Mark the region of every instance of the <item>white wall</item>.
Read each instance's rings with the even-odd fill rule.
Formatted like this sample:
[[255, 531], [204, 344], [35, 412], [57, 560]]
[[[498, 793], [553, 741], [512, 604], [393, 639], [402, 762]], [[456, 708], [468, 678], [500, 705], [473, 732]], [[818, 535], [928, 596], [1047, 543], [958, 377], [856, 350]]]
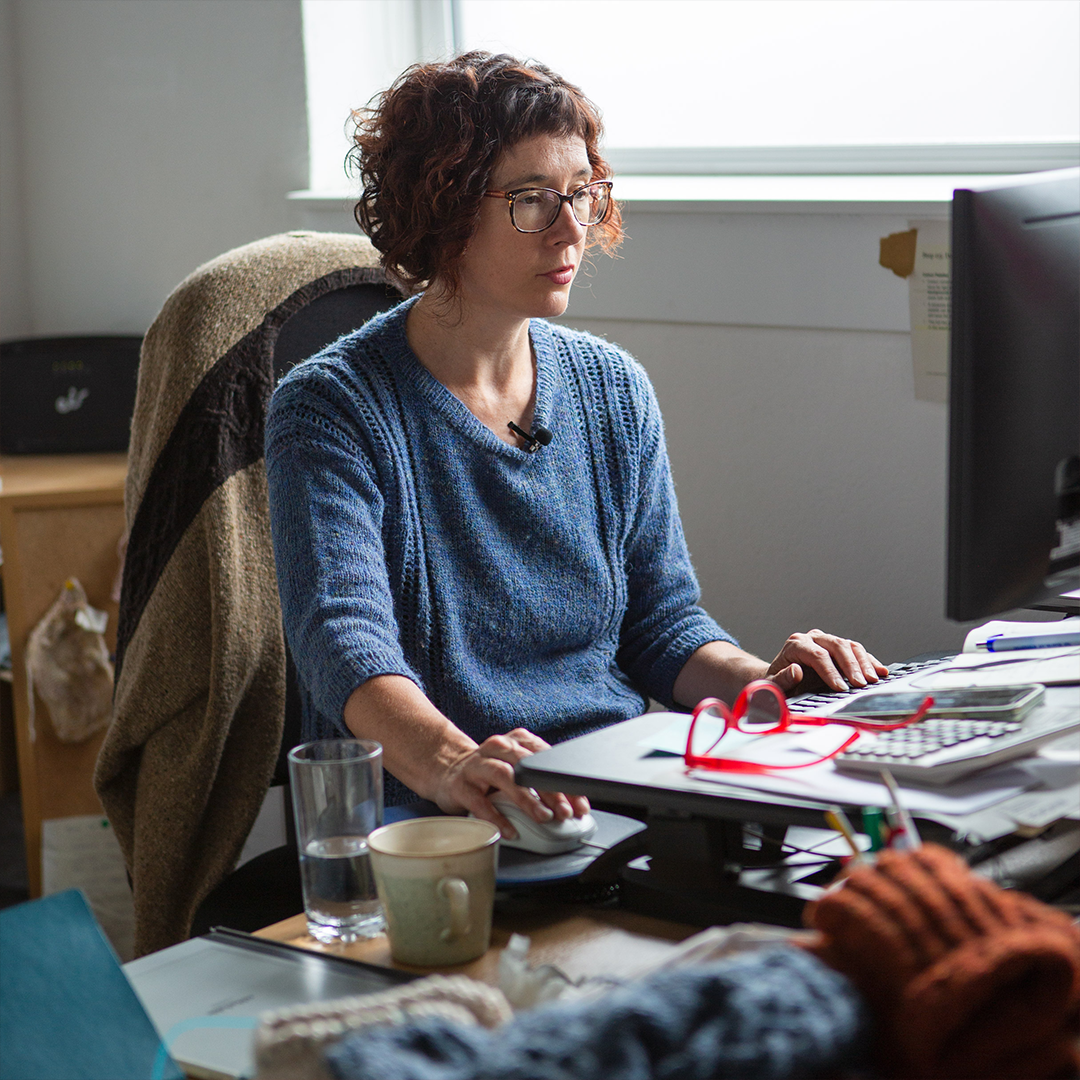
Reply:
[[17, 337], [30, 333], [29, 294], [26, 285], [27, 254], [24, 224], [24, 203], [22, 189], [22, 149], [18, 70], [20, 61], [15, 44], [15, 5], [13, 0], [3, 0], [0, 9], [0, 336]]
[[564, 321], [620, 342], [644, 363], [654, 383], [665, 416], [668, 444], [685, 531], [701, 583], [704, 605], [754, 653], [773, 656], [788, 633], [817, 626], [861, 640], [888, 662], [932, 649], [960, 647], [964, 631], [943, 616], [946, 425], [944, 406], [914, 400], [909, 338], [903, 333], [676, 324], [575, 318], [571, 312]]
[[[646, 363], [664, 408], [680, 505], [707, 606], [752, 650], [771, 655], [788, 632], [817, 625], [862, 638], [885, 660], [959, 644], [964, 631], [943, 619], [945, 409], [914, 399], [906, 320], [906, 285], [876, 265], [876, 238], [905, 225], [906, 216], [631, 214], [624, 261], [609, 265], [601, 256], [591, 292], [575, 292], [567, 321], [618, 340]], [[352, 229], [345, 206], [322, 212], [285, 200], [286, 192], [308, 184], [299, 0], [1, 0], [3, 240], [0, 334], [143, 331], [175, 284], [203, 261], [237, 244], [299, 225]]]
[[2, 335], [144, 331], [171, 289], [198, 265], [228, 248], [290, 227], [294, 220], [284, 194], [308, 182], [300, 0], [3, 0], [2, 58], [14, 54], [18, 64], [3, 64], [4, 241]]
[[596, 254], [594, 275], [575, 286], [565, 322], [617, 341], [641, 360], [654, 382], [663, 411], [682, 518], [707, 608], [753, 652], [772, 657], [788, 633], [816, 626], [861, 640], [886, 662], [936, 649], [960, 648], [967, 628], [944, 619], [947, 409], [941, 404], [915, 400], [906, 282], [878, 265], [878, 238], [907, 227], [908, 217], [947, 216], [947, 205], [849, 213], [656, 212], [627, 206], [625, 216], [628, 239], [617, 261]]

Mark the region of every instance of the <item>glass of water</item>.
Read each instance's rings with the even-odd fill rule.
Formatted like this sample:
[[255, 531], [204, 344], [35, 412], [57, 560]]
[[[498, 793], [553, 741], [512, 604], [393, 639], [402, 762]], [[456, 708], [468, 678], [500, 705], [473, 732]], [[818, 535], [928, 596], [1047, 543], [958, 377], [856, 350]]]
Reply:
[[305, 909], [310, 935], [323, 943], [353, 941], [382, 933], [385, 925], [371, 870], [366, 837], [383, 823], [382, 747], [378, 742], [350, 739], [315, 741], [295, 747], [288, 755]]

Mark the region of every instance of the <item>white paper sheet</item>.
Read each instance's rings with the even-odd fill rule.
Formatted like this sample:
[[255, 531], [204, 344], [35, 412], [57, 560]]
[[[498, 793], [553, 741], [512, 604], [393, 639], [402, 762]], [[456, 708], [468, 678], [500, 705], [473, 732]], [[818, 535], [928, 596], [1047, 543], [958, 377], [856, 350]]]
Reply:
[[120, 847], [108, 820], [99, 814], [46, 820], [42, 822], [42, 893], [47, 895], [73, 887], [83, 890], [95, 916], [122, 961], [130, 960], [134, 954], [134, 916], [132, 896]]
[[1080, 617], [1069, 618], [1038, 622], [997, 620], [992, 620], [971, 630], [966, 636], [963, 648], [964, 653], [985, 651], [988, 640], [993, 638], [1042, 637], [1053, 637], [1059, 635], [1064, 631], [1075, 631], [1080, 628]]
[[1080, 782], [1063, 786], [1055, 790], [1034, 790], [1021, 793], [977, 813], [966, 815], [939, 815], [935, 819], [953, 829], [960, 837], [976, 843], [993, 840], [1012, 833], [1019, 828], [1041, 828], [1063, 818], [1080, 820]]
[[1011, 817], [1018, 826], [1041, 827], [1063, 818], [1080, 820], [1080, 782], [1054, 791], [1034, 791], [1021, 794], [1001, 804], [1000, 811]]
[[[692, 770], [691, 776], [711, 783], [822, 801], [888, 807], [891, 801], [884, 785], [877, 781], [857, 778], [841, 773], [829, 761], [803, 768], [770, 774], [739, 774], [728, 771], [712, 773], [705, 770]], [[935, 814], [961, 815], [973, 813], [1012, 797], [1031, 787], [1038, 780], [1022, 768], [1006, 765], [951, 784], [944, 791], [901, 787], [907, 809], [931, 816]], [[794, 736], [741, 736], [739, 747], [727, 742], [735, 733], [725, 736], [724, 756], [764, 761], [762, 747], [769, 743], [778, 746], [768, 761], [798, 761], [801, 754], [826, 752], [844, 738], [845, 727], [839, 726], [806, 731]], [[691, 717], [670, 713], [671, 721], [651, 736], [638, 742], [643, 749], [683, 755]], [[709, 718], [703, 717], [698, 728]]]
[[[657, 751], [682, 756], [685, 750], [691, 719], [690, 715], [668, 712], [669, 723], [649, 736], [640, 740], [637, 745], [648, 751]], [[695, 744], [703, 750], [714, 743], [724, 732], [724, 722], [705, 713], [699, 720], [695, 732]], [[734, 731], [724, 736], [725, 753], [730, 746], [734, 750], [749, 744], [757, 738]]]
[[989, 653], [985, 651], [974, 653], [969, 652], [960, 654], [946, 666], [914, 677], [911, 681], [912, 689], [937, 690], [1019, 685], [1033, 683], [1048, 685], [1074, 685], [1080, 682], [1080, 649], [1074, 647], [1025, 650], [1018, 652]]
[[1042, 759], [1067, 762], [1080, 767], [1080, 732], [1072, 732], [1060, 738], [1041, 747], [1037, 756]]
[[[768, 774], [711, 773], [704, 770], [690, 770], [693, 778], [726, 785], [824, 802], [837, 802], [862, 806], [888, 807], [892, 802], [884, 783], [840, 773], [830, 761], [797, 770]], [[932, 817], [937, 814], [962, 815], [976, 812], [1012, 797], [1032, 786], [1033, 779], [1021, 769], [1007, 765], [952, 783], [943, 791], [900, 786], [904, 806], [911, 812]]]
[[[852, 729], [841, 725], [831, 725], [825, 728], [812, 728], [779, 735], [757, 736], [733, 730], [724, 735], [722, 746], [717, 752], [727, 758], [759, 761], [772, 764], [797, 763], [809, 754], [819, 758], [833, 750], [851, 734]], [[691, 717], [679, 714], [671, 714], [672, 720], [668, 725], [637, 743], [644, 749], [683, 756], [685, 750]], [[705, 753], [717, 742], [724, 730], [723, 723], [708, 716], [701, 716], [695, 729], [695, 748], [699, 754]]]
[[908, 221], [909, 227], [917, 230], [914, 270], [909, 279], [909, 302], [915, 393], [917, 399], [944, 403], [947, 398], [947, 390], [950, 325], [951, 238], [949, 221], [935, 220]]

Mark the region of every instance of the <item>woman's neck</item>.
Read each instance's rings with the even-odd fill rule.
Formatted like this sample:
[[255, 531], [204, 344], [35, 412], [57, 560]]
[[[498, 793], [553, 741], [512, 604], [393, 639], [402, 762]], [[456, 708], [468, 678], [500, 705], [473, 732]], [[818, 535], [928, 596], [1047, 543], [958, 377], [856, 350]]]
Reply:
[[517, 446], [518, 441], [506, 427], [509, 420], [530, 431], [535, 397], [535, 368], [530, 341], [528, 320], [485, 317], [464, 305], [448, 304], [428, 290], [409, 311], [406, 327], [407, 339], [411, 349], [425, 368], [503, 441]]

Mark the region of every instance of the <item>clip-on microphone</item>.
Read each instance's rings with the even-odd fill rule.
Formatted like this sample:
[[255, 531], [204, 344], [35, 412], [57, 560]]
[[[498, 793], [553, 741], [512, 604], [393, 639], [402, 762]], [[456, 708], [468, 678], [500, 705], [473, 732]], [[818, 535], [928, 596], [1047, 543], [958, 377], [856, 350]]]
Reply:
[[553, 437], [552, 432], [543, 427], [537, 427], [532, 435], [511, 421], [507, 426], [511, 431], [526, 443], [524, 450], [529, 453], [533, 453], [541, 446], [546, 446], [551, 443]]

